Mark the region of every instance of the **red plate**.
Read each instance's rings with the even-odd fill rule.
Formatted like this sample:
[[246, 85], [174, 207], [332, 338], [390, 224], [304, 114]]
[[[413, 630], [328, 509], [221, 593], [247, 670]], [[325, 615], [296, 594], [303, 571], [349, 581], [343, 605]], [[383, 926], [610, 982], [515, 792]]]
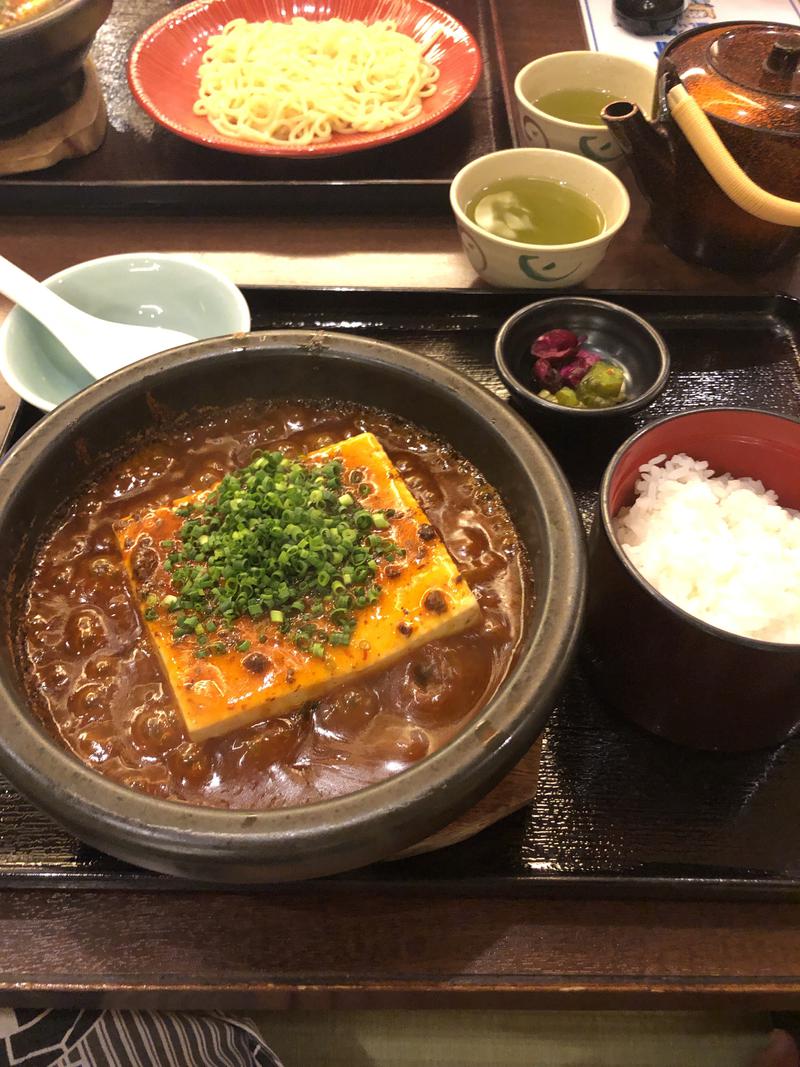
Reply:
[[[191, 141], [230, 152], [262, 156], [317, 157], [337, 155], [391, 143], [432, 126], [451, 114], [467, 99], [477, 84], [482, 65], [478, 45], [468, 30], [450, 14], [423, 0], [266, 0], [196, 0], [164, 17], [149, 28], [135, 44], [129, 60], [129, 79], [134, 96], [145, 111], [168, 130]], [[197, 96], [197, 72], [207, 39], [236, 17], [254, 21], [287, 21], [296, 15], [320, 21], [335, 17], [368, 22], [391, 18], [400, 30], [421, 43], [433, 42], [425, 57], [441, 69], [436, 93], [422, 101], [422, 112], [414, 119], [378, 133], [333, 134], [329, 141], [298, 146], [257, 144], [219, 134], [204, 116], [195, 115], [192, 108]]]

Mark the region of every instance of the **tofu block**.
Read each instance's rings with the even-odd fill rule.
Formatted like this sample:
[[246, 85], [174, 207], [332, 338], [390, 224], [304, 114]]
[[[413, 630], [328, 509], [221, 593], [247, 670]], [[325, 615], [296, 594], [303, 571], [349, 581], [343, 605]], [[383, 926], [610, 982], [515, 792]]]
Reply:
[[[425, 643], [465, 631], [479, 622], [480, 607], [449, 553], [374, 434], [363, 433], [309, 454], [308, 459], [322, 464], [336, 458], [343, 462], [345, 483], [351, 470], [359, 469], [374, 488], [365, 505], [372, 511], [394, 509], [397, 513], [384, 533], [406, 551], [406, 557], [392, 564], [382, 559], [375, 577], [383, 592], [375, 603], [356, 612], [357, 623], [349, 646], [327, 646], [324, 660], [299, 649], [276, 625], [262, 619], [241, 618], [234, 624], [237, 640], [251, 642], [247, 652], [231, 650], [198, 660], [195, 638], [173, 639], [174, 619], [163, 610], [155, 621], [141, 620], [158, 655], [191, 739], [198, 741], [222, 734], [257, 720], [282, 715], [326, 694], [364, 672], [384, 668]], [[183, 522], [173, 510], [188, 500], [197, 502], [212, 489], [123, 520], [114, 528], [130, 584], [140, 605], [151, 595], [161, 598], [176, 591], [163, 565], [170, 551], [159, 544], [175, 537]]]

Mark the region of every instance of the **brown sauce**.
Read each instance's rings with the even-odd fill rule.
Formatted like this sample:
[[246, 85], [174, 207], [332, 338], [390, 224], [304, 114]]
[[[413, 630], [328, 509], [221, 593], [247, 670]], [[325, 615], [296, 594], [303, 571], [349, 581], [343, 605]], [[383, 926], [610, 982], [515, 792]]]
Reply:
[[[527, 560], [503, 503], [472, 465], [435, 437], [390, 415], [358, 408], [294, 403], [265, 407], [252, 404], [209, 414], [149, 441], [110, 468], [72, 504], [40, 552], [29, 585], [21, 624], [21, 642], [30, 697], [48, 728], [81, 760], [110, 779], [160, 797], [211, 806], [256, 809], [309, 803], [356, 790], [401, 771], [443, 745], [484, 705], [510, 670], [520, 638], [531, 590]], [[127, 585], [111, 524], [135, 511], [167, 503], [216, 482], [224, 472], [247, 463], [255, 447], [302, 454], [366, 430], [375, 432], [448, 547], [482, 607], [482, 625], [459, 636], [430, 643], [389, 668], [378, 670], [289, 716], [266, 720], [199, 744], [189, 741]]]

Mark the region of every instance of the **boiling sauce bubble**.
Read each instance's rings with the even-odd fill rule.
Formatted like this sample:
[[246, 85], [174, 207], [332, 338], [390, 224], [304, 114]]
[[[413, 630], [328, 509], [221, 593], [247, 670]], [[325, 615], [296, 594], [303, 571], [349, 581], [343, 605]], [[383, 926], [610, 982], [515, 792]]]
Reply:
[[[441, 441], [387, 414], [354, 407], [292, 404], [248, 405], [199, 417], [196, 424], [172, 427], [163, 451], [171, 460], [165, 465], [157, 441], [112, 466], [76, 500], [46, 546], [29, 587], [28, 603], [21, 619], [31, 701], [53, 733], [84, 762], [103, 775], [141, 792], [210, 806], [257, 809], [307, 803], [357, 790], [401, 771], [445, 744], [497, 689], [514, 659], [529, 598], [529, 574], [513, 525], [499, 498], [473, 468]], [[340, 689], [286, 717], [269, 719], [196, 744], [189, 739], [158, 661], [139, 619], [137, 604], [124, 577], [108, 519], [179, 497], [184, 486], [196, 487], [249, 460], [254, 448], [287, 450], [300, 455], [325, 439], [341, 440], [367, 428], [376, 433], [426, 507], [432, 536], [442, 536], [476, 595], [483, 611], [480, 625], [469, 632], [429, 644], [383, 670], [349, 681]], [[118, 498], [119, 487], [134, 485], [133, 498]]]

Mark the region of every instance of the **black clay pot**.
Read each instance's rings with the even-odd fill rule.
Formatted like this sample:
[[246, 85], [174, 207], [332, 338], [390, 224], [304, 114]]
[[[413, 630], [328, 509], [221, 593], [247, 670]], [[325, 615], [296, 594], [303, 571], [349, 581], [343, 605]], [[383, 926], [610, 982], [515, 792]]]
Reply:
[[24, 437], [0, 467], [0, 632], [13, 636], [20, 599], [38, 540], [47, 530], [54, 512], [91, 477], [105, 453], [128, 447], [134, 436], [158, 424], [168, 427], [176, 414], [204, 406], [229, 406], [248, 398], [343, 399], [386, 409], [440, 434], [478, 467], [503, 496], [532, 561], [536, 596], [515, 667], [494, 698], [447, 746], [396, 777], [349, 796], [308, 806], [260, 812], [213, 810], [154, 798], [128, 790], [96, 774], [51, 740], [29, 712], [18, 659], [9, 636], [0, 649], [0, 769], [18, 789], [84, 841], [136, 864], [188, 877], [241, 883], [305, 878], [352, 868], [391, 855], [448, 823], [490, 789], [524, 754], [544, 726], [571, 661], [583, 614], [585, 567], [583, 538], [571, 492], [554, 459], [527, 426], [498, 399], [457, 373], [423, 356], [348, 335], [283, 331], [201, 342], [141, 362], [106, 378], [60, 406]]
[[65, 0], [43, 14], [0, 33], [0, 138], [12, 136], [45, 120], [72, 104], [79, 96], [83, 86], [82, 65], [98, 29], [106, 19], [112, 7], [112, 0]]

